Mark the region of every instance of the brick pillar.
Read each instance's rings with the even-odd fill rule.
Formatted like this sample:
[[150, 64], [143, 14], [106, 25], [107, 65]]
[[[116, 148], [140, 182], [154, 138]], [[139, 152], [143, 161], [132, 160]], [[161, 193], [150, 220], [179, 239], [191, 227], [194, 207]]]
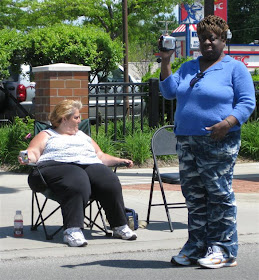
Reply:
[[71, 99], [80, 100], [83, 105], [81, 112], [82, 119], [88, 118], [88, 79], [89, 73], [91, 69], [89, 66], [82, 66], [71, 64], [59, 63], [43, 66], [33, 67], [32, 72], [35, 73], [36, 90], [35, 99], [35, 119], [44, 122], [48, 121], [48, 117], [54, 106], [61, 101], [65, 99]]

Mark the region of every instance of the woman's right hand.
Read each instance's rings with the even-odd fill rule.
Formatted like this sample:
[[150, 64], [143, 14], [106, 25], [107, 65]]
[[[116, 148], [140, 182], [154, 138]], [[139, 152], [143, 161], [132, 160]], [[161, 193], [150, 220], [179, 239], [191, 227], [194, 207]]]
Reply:
[[30, 162], [28, 161], [29, 162], [24, 162], [21, 156], [18, 156], [18, 160], [21, 165], [26, 165]]

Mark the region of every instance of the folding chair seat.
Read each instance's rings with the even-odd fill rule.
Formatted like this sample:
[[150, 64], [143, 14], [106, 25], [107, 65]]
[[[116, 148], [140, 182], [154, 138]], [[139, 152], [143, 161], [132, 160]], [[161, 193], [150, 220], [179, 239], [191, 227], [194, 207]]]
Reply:
[[[42, 191], [37, 192], [32, 189], [32, 201], [31, 224], [31, 230], [36, 230], [41, 225], [43, 226], [44, 232], [47, 240], [53, 239], [53, 237], [64, 227], [61, 226], [55, 231], [53, 233], [49, 233], [45, 225], [45, 221], [48, 219], [61, 208], [58, 198], [55, 195], [49, 188], [42, 175], [36, 165], [31, 165], [40, 174], [43, 188], [42, 187]], [[102, 211], [102, 207], [99, 202], [93, 196], [89, 201], [85, 209], [85, 218], [84, 224], [91, 229], [95, 226], [105, 233], [107, 236], [112, 234], [108, 231]], [[34, 130], [35, 135], [41, 131], [50, 127], [50, 125], [39, 121], [35, 121]], [[81, 130], [90, 136], [90, 123], [88, 119], [86, 119], [81, 121], [79, 128]], [[47, 214], [46, 205], [48, 200], [52, 200], [58, 203], [58, 204], [51, 212]], [[45, 200], [41, 203], [38, 195], [43, 195]], [[34, 217], [35, 211], [35, 207], [37, 207], [38, 213], [36, 219]], [[97, 224], [97, 220], [98, 216], [101, 220], [101, 224]], [[96, 205], [96, 210], [94, 215], [93, 208], [94, 205]], [[86, 214], [88, 210], [90, 214]], [[34, 205], [36, 201], [36, 206]]]
[[[156, 206], [163, 206], [165, 209], [169, 225], [171, 232], [173, 231], [172, 221], [170, 216], [169, 209], [176, 208], [186, 208], [185, 202], [176, 202], [168, 203], [166, 197], [164, 189], [163, 183], [172, 184], [180, 184], [179, 176], [179, 172], [175, 173], [161, 173], [158, 158], [161, 156], [176, 155], [176, 137], [174, 133], [174, 125], [167, 125], [158, 129], [154, 134], [151, 140], [151, 150], [153, 158], [153, 171], [150, 192], [147, 217], [147, 224], [149, 224], [150, 220], [151, 207]], [[154, 187], [155, 182], [158, 182], [162, 196], [163, 203], [152, 203]]]

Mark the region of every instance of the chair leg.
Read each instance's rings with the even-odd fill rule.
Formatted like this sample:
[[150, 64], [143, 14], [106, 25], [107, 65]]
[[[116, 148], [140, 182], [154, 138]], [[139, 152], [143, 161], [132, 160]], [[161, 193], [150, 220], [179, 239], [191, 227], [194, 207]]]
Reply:
[[152, 203], [153, 194], [154, 184], [154, 173], [153, 173], [151, 186], [150, 191], [149, 203], [148, 207], [147, 220], [146, 219], [147, 224], [149, 224], [150, 216], [151, 209]]
[[[54, 233], [50, 234], [48, 233], [44, 222], [59, 209], [60, 209], [60, 205], [53, 210], [49, 215], [44, 218], [43, 218], [42, 214], [46, 204], [48, 200], [48, 198], [45, 198], [44, 202], [41, 207], [36, 192], [32, 192], [32, 221], [31, 229], [32, 231], [37, 230], [38, 226], [39, 226], [42, 224], [46, 239], [48, 240], [52, 240], [55, 235], [63, 228], [63, 226], [59, 227]], [[38, 217], [35, 223], [34, 222], [34, 202], [35, 204], [34, 198], [36, 201], [36, 202], [39, 213]]]
[[168, 206], [166, 199], [166, 198], [164, 190], [162, 181], [161, 180], [159, 176], [159, 183], [162, 196], [163, 200], [166, 213], [169, 225], [170, 231], [173, 232], [174, 230], [173, 228], [171, 219]]
[[[99, 214], [102, 221], [103, 226], [104, 230], [104, 231], [108, 237], [109, 236], [112, 235], [108, 230], [107, 226], [105, 222], [105, 220], [102, 213], [102, 209], [103, 209], [99, 201], [96, 200], [96, 204], [98, 209], [98, 214]], [[97, 216], [96, 217], [97, 219]]]
[[32, 195], [31, 210], [32, 208], [31, 217], [31, 229], [32, 231], [35, 230], [34, 227], [34, 197], [35, 193], [36, 192], [32, 191]]
[[[112, 235], [111, 234], [108, 230], [107, 226], [104, 219], [102, 212], [102, 207], [98, 201], [97, 200], [91, 200], [87, 206], [86, 208], [89, 207], [89, 216], [88, 218], [85, 214], [85, 218], [89, 223], [84, 222], [88, 228], [89, 226], [90, 228], [91, 229], [95, 226], [105, 233], [108, 236]], [[92, 208], [92, 203], [95, 201], [96, 203], [97, 208], [97, 212], [94, 217], [93, 219]], [[99, 215], [102, 221], [103, 227], [102, 227], [96, 223], [98, 217]]]

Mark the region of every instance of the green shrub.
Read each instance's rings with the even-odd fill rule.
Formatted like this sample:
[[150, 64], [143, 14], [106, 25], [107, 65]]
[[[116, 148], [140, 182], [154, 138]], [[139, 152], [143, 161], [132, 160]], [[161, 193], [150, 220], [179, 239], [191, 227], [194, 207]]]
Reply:
[[253, 81], [259, 81], [259, 70], [255, 69], [254, 74], [253, 72], [252, 77]]
[[[141, 129], [140, 120], [137, 120], [135, 124], [134, 132], [132, 132], [132, 125], [130, 119], [126, 123], [126, 134], [124, 138], [123, 133], [123, 123], [121, 120], [117, 122], [117, 136], [119, 140], [115, 142], [114, 140], [114, 125], [111, 121], [108, 126], [108, 131], [106, 135], [104, 125], [100, 125], [97, 136], [95, 126], [91, 126], [92, 137], [104, 152], [115, 156], [132, 159], [137, 166], [152, 158], [150, 147], [152, 136], [155, 130], [148, 126], [147, 120], [144, 121], [144, 128], [142, 133]], [[19, 151], [27, 148], [31, 138], [26, 137], [29, 133], [33, 134], [34, 120], [27, 118], [23, 119], [19, 118], [15, 118], [13, 125], [7, 125], [0, 128], [0, 164], [7, 164], [12, 167], [13, 170], [26, 172], [30, 169], [28, 167], [19, 165], [17, 158]], [[252, 122], [248, 122], [242, 126], [241, 137], [242, 143], [240, 151], [240, 155], [253, 160], [259, 160], [259, 121]], [[172, 157], [163, 157], [163, 161], [170, 161]]]
[[144, 162], [152, 157], [150, 148], [151, 140], [153, 133], [150, 131], [149, 133], [145, 133], [140, 131], [136, 131], [133, 135], [129, 135], [125, 137], [125, 143], [123, 143], [123, 147], [126, 157], [130, 158], [136, 164], [143, 164]]
[[151, 158], [150, 147], [151, 140], [153, 132], [153, 129], [149, 128], [147, 119], [144, 120], [143, 131], [142, 133], [141, 128], [141, 124], [140, 119], [136, 119], [134, 129], [132, 132], [132, 123], [130, 119], [125, 123], [125, 137], [123, 134], [123, 120], [118, 120], [116, 125], [116, 133], [117, 141], [113, 142], [114, 136], [114, 123], [110, 121], [108, 125], [107, 134], [105, 134], [105, 129], [104, 125], [98, 127], [98, 136], [96, 133], [96, 127], [94, 126], [91, 127], [91, 136], [98, 144], [103, 151], [112, 155], [120, 157], [132, 159], [135, 164], [140, 164], [144, 163], [147, 159]]
[[28, 169], [28, 167], [19, 165], [17, 158], [20, 150], [23, 150], [27, 148], [31, 138], [33, 136], [34, 120], [27, 117], [23, 119], [16, 117], [14, 120], [13, 124], [4, 126], [0, 129], [1, 149], [0, 156], [0, 160], [1, 164], [7, 164], [12, 166], [12, 169], [17, 169], [23, 171]]
[[92, 137], [97, 143], [100, 147], [103, 152], [115, 156], [119, 157], [120, 156], [120, 152], [117, 150], [115, 142], [110, 138], [105, 135], [104, 131], [102, 131], [97, 135], [93, 135]]
[[242, 126], [241, 135], [241, 144], [240, 155], [250, 158], [254, 160], [259, 160], [259, 121], [256, 121], [252, 122], [248, 122]]

